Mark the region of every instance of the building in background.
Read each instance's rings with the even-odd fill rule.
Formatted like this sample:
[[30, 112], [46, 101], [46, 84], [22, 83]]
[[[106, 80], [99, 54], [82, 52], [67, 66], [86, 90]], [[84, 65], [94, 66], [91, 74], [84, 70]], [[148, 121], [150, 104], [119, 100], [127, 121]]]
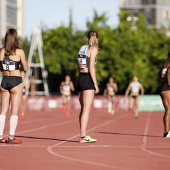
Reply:
[[170, 29], [170, 0], [119, 0], [119, 3], [120, 9], [129, 10], [131, 13], [131, 17], [135, 17], [137, 15], [135, 14], [139, 12], [143, 13], [146, 18], [146, 23], [147, 21], [148, 26], [159, 28], [163, 25], [164, 26], [168, 29]]
[[1, 41], [5, 34], [7, 29], [12, 28], [16, 29], [18, 33], [19, 36], [23, 37], [24, 35], [24, 0], [0, 0], [0, 48], [2, 45]]

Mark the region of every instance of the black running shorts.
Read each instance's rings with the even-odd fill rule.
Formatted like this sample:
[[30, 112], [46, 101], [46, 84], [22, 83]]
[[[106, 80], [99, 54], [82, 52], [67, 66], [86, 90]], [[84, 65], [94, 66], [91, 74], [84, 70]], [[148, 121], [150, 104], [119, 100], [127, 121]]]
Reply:
[[11, 89], [22, 83], [22, 78], [18, 76], [4, 76], [1, 83], [1, 87], [6, 90], [10, 91]]
[[170, 90], [170, 86], [169, 86], [165, 83], [161, 83], [160, 88], [160, 92], [165, 91], [169, 91]]
[[92, 79], [90, 73], [80, 73], [77, 79], [76, 84], [76, 90], [79, 91], [91, 90], [95, 90], [94, 84]]

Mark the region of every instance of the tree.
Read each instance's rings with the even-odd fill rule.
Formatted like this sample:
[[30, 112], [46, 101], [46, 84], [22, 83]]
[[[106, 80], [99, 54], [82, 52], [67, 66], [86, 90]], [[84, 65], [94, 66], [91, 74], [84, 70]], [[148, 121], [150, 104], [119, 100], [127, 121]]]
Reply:
[[[107, 25], [108, 18], [106, 13], [99, 15], [94, 9], [94, 16], [92, 21], [87, 21], [87, 30], [96, 30], [99, 34], [99, 52], [97, 58], [96, 73], [97, 71], [97, 78], [101, 92], [104, 90], [106, 82], [109, 76], [114, 76], [116, 81], [118, 84], [120, 93], [124, 93], [124, 91], [134, 75], [137, 75], [144, 86], [146, 93], [155, 93], [158, 88], [159, 84], [157, 80], [157, 73], [164, 60], [167, 58], [167, 53], [169, 49], [170, 37], [167, 37], [165, 28], [158, 29], [152, 28], [148, 28], [143, 15], [139, 13], [136, 18], [131, 17], [129, 12], [121, 10], [119, 15], [120, 21], [119, 26], [114, 29]], [[73, 29], [73, 22], [67, 26], [62, 25], [53, 29], [44, 29], [43, 34], [43, 40], [44, 44], [43, 51], [45, 58], [45, 64], [49, 74], [49, 83], [51, 91], [55, 91], [66, 74], [70, 74], [74, 83], [78, 74], [77, 69], [77, 54], [80, 47], [86, 43], [86, 31]]]

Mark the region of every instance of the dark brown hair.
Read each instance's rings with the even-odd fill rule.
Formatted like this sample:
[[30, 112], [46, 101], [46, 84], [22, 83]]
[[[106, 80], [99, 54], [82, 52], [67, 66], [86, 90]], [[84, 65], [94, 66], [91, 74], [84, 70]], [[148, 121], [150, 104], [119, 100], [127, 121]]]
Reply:
[[12, 29], [8, 29], [5, 36], [5, 46], [4, 44], [5, 51], [5, 55], [7, 55], [7, 56], [15, 54], [17, 48], [18, 49], [20, 48], [18, 42], [18, 37], [17, 32], [16, 30], [11, 28]]
[[92, 36], [96, 36], [98, 40], [98, 33], [96, 31], [92, 30], [90, 31], [88, 31], [87, 36], [88, 39], [92, 38], [90, 37]]

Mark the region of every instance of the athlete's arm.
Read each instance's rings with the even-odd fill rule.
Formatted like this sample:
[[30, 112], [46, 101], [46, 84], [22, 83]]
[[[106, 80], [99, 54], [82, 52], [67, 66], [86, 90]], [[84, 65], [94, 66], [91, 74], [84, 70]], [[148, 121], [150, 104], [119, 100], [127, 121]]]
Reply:
[[170, 85], [170, 62], [168, 62], [166, 67], [167, 69], [167, 83], [169, 87]]
[[144, 95], [144, 89], [142, 83], [140, 86], [141, 91], [141, 95]]
[[105, 88], [103, 94], [105, 96], [107, 96], [107, 88]]
[[131, 87], [131, 82], [126, 90], [125, 95], [127, 97], [130, 91]]
[[19, 54], [21, 58], [21, 62], [23, 69], [25, 72], [28, 71], [28, 66], [25, 55], [24, 51], [21, 49], [20, 48]]
[[99, 91], [99, 89], [97, 83], [96, 77], [95, 66], [95, 62], [96, 56], [98, 52], [97, 48], [91, 48], [90, 51], [90, 68], [89, 66], [90, 70], [89, 68], [90, 74], [91, 75], [95, 88], [95, 93], [96, 95]]
[[116, 83], [114, 83], [114, 91], [117, 92], [118, 92], [118, 88]]
[[60, 88], [60, 92], [62, 95], [63, 91], [63, 82], [61, 82]]
[[75, 91], [74, 86], [71, 80], [70, 83], [70, 87], [71, 91]]
[[[2, 55], [1, 57], [2, 53], [2, 48], [0, 48], [0, 61], [2, 61]], [[2, 64], [0, 64], [0, 71], [2, 72], [3, 71]]]

